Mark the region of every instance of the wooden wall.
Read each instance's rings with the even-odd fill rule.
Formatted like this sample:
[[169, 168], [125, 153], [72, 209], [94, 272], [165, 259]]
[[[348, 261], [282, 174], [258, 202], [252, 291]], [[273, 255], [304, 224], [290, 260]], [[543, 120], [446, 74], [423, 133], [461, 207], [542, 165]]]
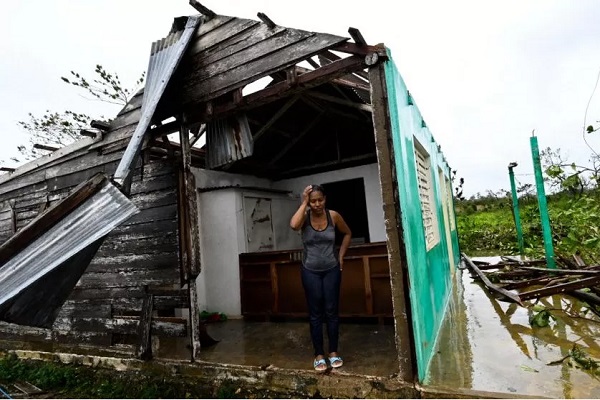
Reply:
[[[174, 309], [189, 307], [187, 291], [181, 290], [178, 256], [177, 187], [177, 167], [164, 162], [139, 163], [133, 180], [131, 198], [141, 212], [117, 228], [108, 236], [61, 310], [52, 330], [36, 329], [0, 323], [0, 339], [10, 340], [101, 345], [106, 348], [117, 347], [133, 353], [137, 340], [138, 319], [141, 313], [143, 298], [149, 293], [154, 294], [154, 309], [158, 318], [154, 318], [153, 334], [161, 336], [187, 336], [186, 320], [174, 317]], [[0, 184], [0, 244], [5, 242], [13, 233], [13, 213], [18, 230], [34, 218], [49, 205], [65, 197], [75, 186], [98, 172], [113, 174], [139, 118], [142, 95], [138, 95], [122, 110], [100, 142], [57, 159], [39, 168]]]

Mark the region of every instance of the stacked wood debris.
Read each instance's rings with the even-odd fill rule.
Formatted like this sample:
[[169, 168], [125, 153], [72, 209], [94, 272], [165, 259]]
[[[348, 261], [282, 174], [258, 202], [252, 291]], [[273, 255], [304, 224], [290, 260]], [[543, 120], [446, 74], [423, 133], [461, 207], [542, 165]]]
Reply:
[[587, 265], [579, 256], [575, 256], [571, 259], [560, 255], [556, 257], [557, 269], [547, 269], [546, 260], [522, 260], [512, 257], [501, 257], [501, 262], [495, 263], [473, 260], [462, 252], [462, 257], [475, 278], [481, 280], [485, 285], [498, 299], [517, 303], [523, 306], [523, 301], [559, 294], [568, 294], [594, 306], [600, 314], [600, 305], [600, 264]]

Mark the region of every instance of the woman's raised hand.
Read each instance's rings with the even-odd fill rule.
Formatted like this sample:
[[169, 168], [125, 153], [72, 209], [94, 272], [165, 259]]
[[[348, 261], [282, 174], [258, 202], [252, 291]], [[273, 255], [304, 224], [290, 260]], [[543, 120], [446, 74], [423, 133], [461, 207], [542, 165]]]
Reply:
[[312, 185], [308, 185], [304, 190], [302, 194], [302, 202], [306, 204], [310, 203], [309, 202], [309, 196], [312, 191]]

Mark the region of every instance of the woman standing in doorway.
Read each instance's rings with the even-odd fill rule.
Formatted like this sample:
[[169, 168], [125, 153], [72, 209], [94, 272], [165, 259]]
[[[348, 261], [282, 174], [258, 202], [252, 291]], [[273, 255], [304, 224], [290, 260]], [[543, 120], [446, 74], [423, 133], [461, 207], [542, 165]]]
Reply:
[[[339, 318], [339, 298], [344, 256], [351, 240], [351, 233], [350, 229], [340, 214], [325, 207], [326, 199], [323, 187], [319, 185], [308, 185], [302, 193], [302, 203], [291, 219], [290, 225], [293, 230], [301, 230], [303, 245], [303, 258], [301, 275], [309, 312], [310, 331], [315, 357], [313, 365], [316, 371], [321, 372], [327, 370], [327, 361], [325, 357], [323, 337], [323, 319], [326, 323], [328, 339], [328, 357], [329, 365], [333, 368], [338, 368], [342, 366], [343, 360], [338, 354]], [[336, 229], [344, 235], [338, 254], [335, 254], [335, 233]]]

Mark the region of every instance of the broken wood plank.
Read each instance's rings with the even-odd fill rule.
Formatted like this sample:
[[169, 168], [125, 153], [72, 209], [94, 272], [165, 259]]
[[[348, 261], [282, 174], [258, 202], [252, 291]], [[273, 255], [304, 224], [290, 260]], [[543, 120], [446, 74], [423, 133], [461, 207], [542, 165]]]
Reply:
[[523, 306], [522, 302], [523, 298], [519, 295], [511, 292], [496, 285], [491, 282], [486, 276], [471, 260], [465, 253], [461, 253], [462, 258], [466, 261], [468, 265], [479, 277], [488, 288], [493, 291]]
[[578, 289], [586, 288], [600, 283], [600, 275], [569, 282], [535, 290], [520, 293], [519, 296], [522, 300], [525, 300], [557, 294]]
[[600, 271], [590, 270], [583, 270], [577, 269], [579, 270], [567, 269], [552, 269], [532, 267], [520, 266], [519, 269], [530, 271], [543, 272], [551, 274], [554, 273], [558, 274], [571, 275], [599, 275]]

